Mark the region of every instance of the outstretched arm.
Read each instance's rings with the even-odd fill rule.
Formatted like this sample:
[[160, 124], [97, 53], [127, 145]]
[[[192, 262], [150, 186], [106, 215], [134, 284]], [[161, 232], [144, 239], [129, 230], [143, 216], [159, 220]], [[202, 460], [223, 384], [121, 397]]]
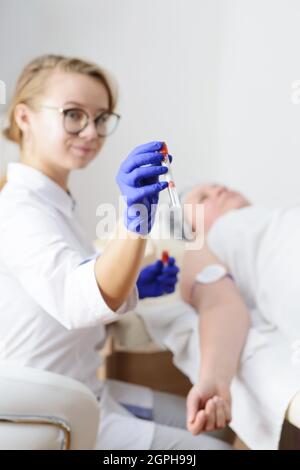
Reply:
[[209, 431], [223, 427], [231, 420], [231, 412], [230, 383], [237, 370], [240, 356], [246, 339], [250, 323], [249, 312], [234, 282], [228, 276], [211, 284], [205, 284], [194, 283], [195, 275], [206, 266], [213, 263], [223, 264], [208, 247], [204, 246], [200, 251], [187, 251], [184, 257], [182, 272], [181, 289], [181, 294], [184, 300], [191, 304], [199, 313], [199, 323], [201, 363], [198, 382], [193, 387], [187, 396], [187, 427], [194, 434], [198, 434], [203, 431]]

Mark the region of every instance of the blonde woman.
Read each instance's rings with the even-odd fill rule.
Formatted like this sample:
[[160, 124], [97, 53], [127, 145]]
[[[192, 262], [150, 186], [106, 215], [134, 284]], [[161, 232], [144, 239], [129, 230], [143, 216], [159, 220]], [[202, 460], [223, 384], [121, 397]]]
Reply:
[[[95, 64], [74, 58], [51, 55], [37, 58], [27, 65], [20, 76], [9, 110], [9, 124], [4, 133], [7, 138], [17, 143], [20, 148], [20, 163], [12, 163], [8, 166], [7, 181], [0, 195], [0, 271], [1, 361], [49, 370], [72, 377], [83, 382], [93, 390], [100, 402], [101, 416], [97, 445], [97, 449], [126, 449], [227, 447], [213, 438], [192, 436], [185, 430], [172, 427], [178, 413], [176, 397], [169, 397], [171, 419], [169, 423], [164, 422], [162, 401], [167, 398], [148, 389], [118, 382], [99, 382], [95, 375], [100, 362], [97, 351], [105, 341], [104, 323], [121, 315], [135, 307], [138, 297], [157, 296], [174, 291], [178, 269], [172, 259], [167, 267], [158, 262], [139, 271], [146, 243], [145, 236], [151, 229], [155, 211], [148, 216], [136, 209], [138, 203], [149, 209], [158, 202], [159, 192], [166, 188], [166, 184], [157, 178], [166, 171], [162, 165], [161, 142], [156, 141], [136, 147], [121, 164], [116, 180], [127, 203], [123, 221], [118, 225], [115, 236], [100, 257], [96, 255], [95, 250], [74, 217], [75, 202], [68, 188], [68, 179], [71, 171], [85, 167], [96, 157], [106, 138], [116, 127], [119, 117], [115, 112], [115, 98], [106, 73]], [[99, 174], [99, 185], [105, 176]]]

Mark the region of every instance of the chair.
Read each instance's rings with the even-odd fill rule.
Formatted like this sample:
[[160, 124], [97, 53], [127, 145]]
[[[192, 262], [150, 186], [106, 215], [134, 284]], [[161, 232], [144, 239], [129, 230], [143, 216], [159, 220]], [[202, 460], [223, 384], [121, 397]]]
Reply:
[[85, 450], [94, 448], [99, 422], [99, 407], [96, 399], [92, 392], [84, 385], [77, 381], [65, 376], [50, 372], [26, 367], [19, 367], [8, 365], [2, 366], [0, 368], [0, 450]]

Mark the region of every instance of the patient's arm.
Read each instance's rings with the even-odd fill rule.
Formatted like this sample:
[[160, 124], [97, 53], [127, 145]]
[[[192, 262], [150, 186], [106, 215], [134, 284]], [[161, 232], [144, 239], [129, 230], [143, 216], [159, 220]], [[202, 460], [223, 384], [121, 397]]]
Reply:
[[187, 396], [187, 427], [194, 434], [223, 427], [230, 421], [230, 383], [236, 372], [249, 327], [250, 319], [247, 308], [234, 282], [227, 277], [211, 284], [194, 284], [195, 275], [206, 266], [213, 263], [223, 264], [208, 247], [204, 246], [200, 251], [186, 251], [183, 262], [181, 284], [181, 292], [183, 299], [195, 307], [199, 313], [199, 322], [201, 363], [198, 382], [193, 387]]

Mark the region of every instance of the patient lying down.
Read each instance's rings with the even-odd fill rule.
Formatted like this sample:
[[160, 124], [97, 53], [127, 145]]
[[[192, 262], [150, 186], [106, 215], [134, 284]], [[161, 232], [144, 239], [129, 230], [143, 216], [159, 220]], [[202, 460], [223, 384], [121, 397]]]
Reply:
[[[277, 210], [272, 210], [254, 206], [242, 195], [219, 185], [207, 185], [194, 188], [187, 196], [184, 203], [194, 205], [204, 203], [204, 211], [205, 245], [200, 251], [185, 251], [180, 285], [182, 298], [200, 312], [199, 319], [201, 354], [201, 364], [198, 381], [189, 392], [187, 399], [187, 427], [194, 434], [225, 427], [231, 420], [231, 401], [230, 386], [233, 378], [238, 369], [240, 358], [252, 320], [250, 313], [254, 307], [259, 312], [261, 320], [278, 328], [291, 343], [299, 341], [300, 331], [299, 297], [300, 287], [300, 206]], [[209, 283], [203, 283], [203, 269], [213, 264], [224, 265], [227, 274]], [[197, 225], [195, 218], [190, 213], [186, 213], [189, 224], [195, 229]], [[195, 276], [202, 271], [201, 282], [195, 282]]]

